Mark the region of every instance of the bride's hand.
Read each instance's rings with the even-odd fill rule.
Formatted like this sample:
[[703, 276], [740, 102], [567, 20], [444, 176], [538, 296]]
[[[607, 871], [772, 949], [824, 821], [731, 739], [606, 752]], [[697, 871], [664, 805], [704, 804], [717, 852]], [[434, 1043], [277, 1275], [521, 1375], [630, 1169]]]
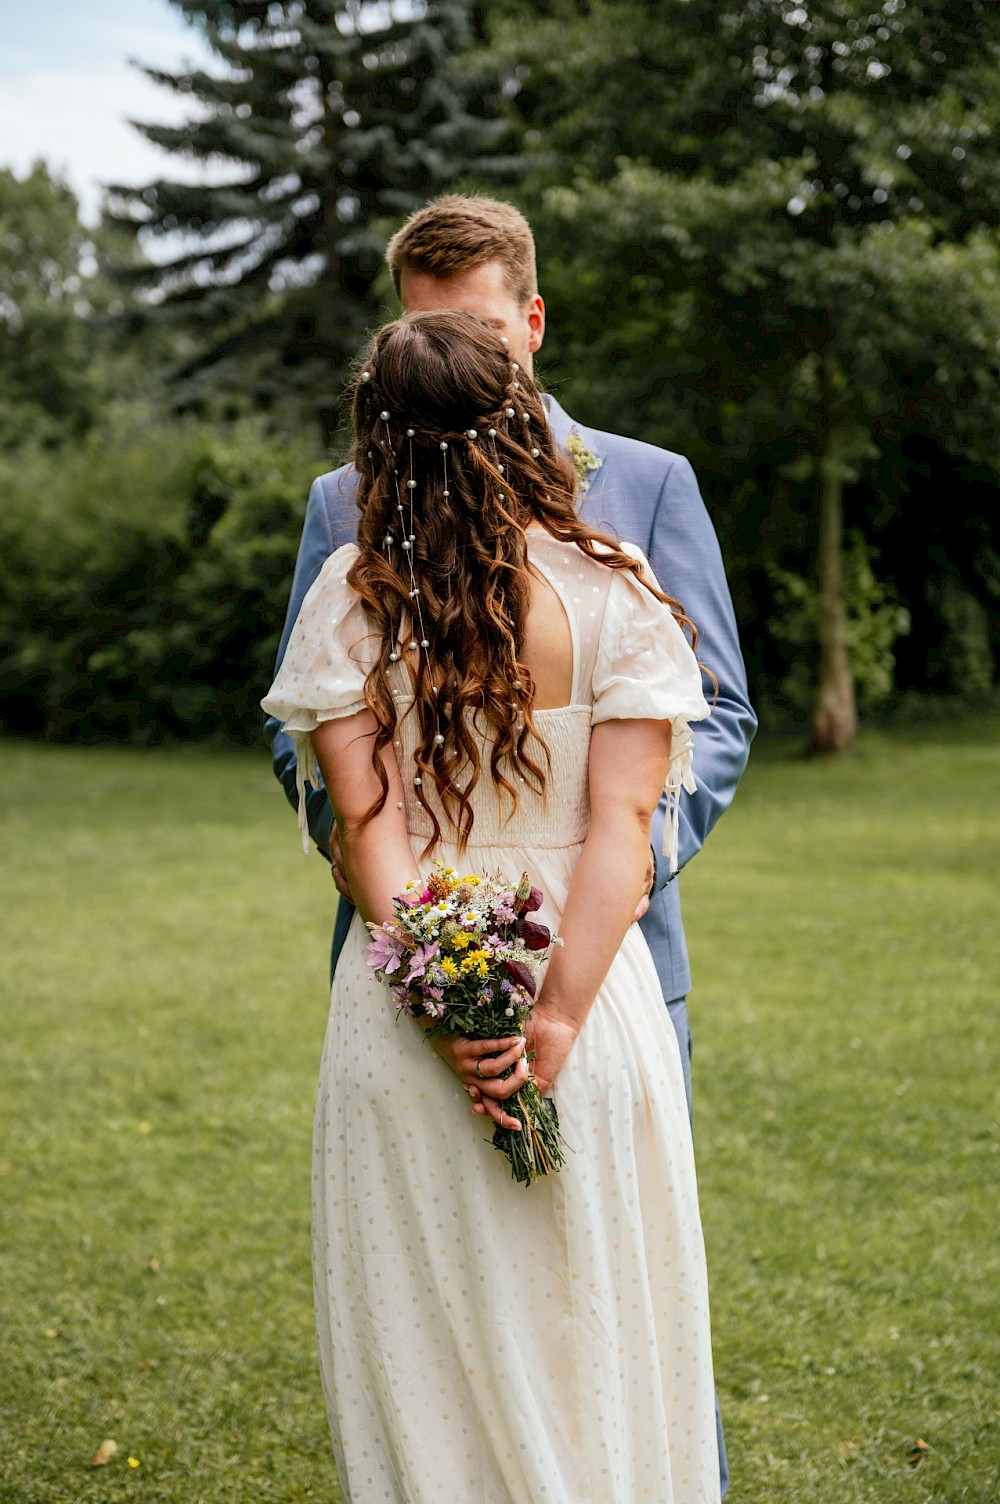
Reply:
[[529, 1051], [533, 1050], [532, 1071], [540, 1092], [545, 1095], [552, 1087], [568, 1057], [579, 1031], [579, 1025], [573, 1020], [545, 1007], [542, 1001], [535, 1006], [526, 1028]]
[[[527, 1082], [529, 1072], [524, 1038], [519, 1035], [493, 1040], [473, 1040], [463, 1036], [438, 1035], [431, 1038], [430, 1043], [443, 1060], [455, 1071], [472, 1100], [473, 1110], [479, 1114], [489, 1116], [498, 1126], [519, 1131], [522, 1123], [504, 1109], [503, 1102]], [[509, 1066], [515, 1067], [510, 1076], [499, 1079]]]

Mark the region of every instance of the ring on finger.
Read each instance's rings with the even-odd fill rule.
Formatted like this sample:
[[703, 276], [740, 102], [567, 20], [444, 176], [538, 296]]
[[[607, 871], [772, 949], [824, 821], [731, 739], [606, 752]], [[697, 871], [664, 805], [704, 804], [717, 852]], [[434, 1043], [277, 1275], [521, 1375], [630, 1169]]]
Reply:
[[477, 1059], [476, 1066], [476, 1074], [479, 1079], [482, 1079], [481, 1064], [481, 1059]]

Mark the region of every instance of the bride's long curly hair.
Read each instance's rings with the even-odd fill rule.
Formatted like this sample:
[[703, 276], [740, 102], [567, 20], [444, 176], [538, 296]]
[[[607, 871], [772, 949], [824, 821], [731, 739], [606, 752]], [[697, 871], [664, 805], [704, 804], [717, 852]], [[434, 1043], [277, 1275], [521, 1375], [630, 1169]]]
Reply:
[[[466, 312], [413, 313], [379, 329], [353, 382], [354, 464], [359, 476], [359, 554], [347, 577], [363, 604], [378, 643], [364, 696], [378, 723], [371, 757], [382, 790], [364, 816], [365, 824], [385, 806], [389, 785], [382, 753], [396, 738], [398, 716], [388, 672], [406, 667], [411, 681], [418, 732], [415, 775], [435, 790], [460, 847], [467, 845], [473, 826], [472, 794], [483, 773], [477, 730], [491, 747], [489, 776], [514, 813], [519, 803], [518, 780], [538, 793], [545, 792], [548, 752], [532, 713], [534, 685], [520, 655], [530, 597], [525, 529], [535, 523], [609, 569], [628, 571], [671, 609], [694, 642], [694, 628], [675, 601], [642, 581], [638, 565], [616, 542], [579, 519], [575, 509], [576, 477], [572, 462], [555, 447], [538, 390], [527, 372], [516, 367], [497, 327]], [[434, 830], [426, 851], [442, 836], [432, 804], [422, 801]]]

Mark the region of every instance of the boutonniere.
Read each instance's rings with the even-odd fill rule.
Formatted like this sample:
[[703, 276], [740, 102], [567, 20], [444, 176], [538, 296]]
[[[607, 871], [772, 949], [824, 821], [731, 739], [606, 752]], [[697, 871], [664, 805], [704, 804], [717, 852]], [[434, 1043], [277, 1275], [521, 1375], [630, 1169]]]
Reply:
[[579, 493], [584, 496], [590, 488], [592, 475], [601, 468], [601, 460], [595, 451], [585, 444], [579, 432], [574, 428], [567, 438], [565, 447], [575, 469]]

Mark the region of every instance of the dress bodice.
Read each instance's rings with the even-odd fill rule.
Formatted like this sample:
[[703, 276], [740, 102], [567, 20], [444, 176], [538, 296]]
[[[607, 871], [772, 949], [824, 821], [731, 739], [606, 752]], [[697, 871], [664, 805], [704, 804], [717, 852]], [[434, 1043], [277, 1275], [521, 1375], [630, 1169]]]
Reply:
[[[470, 845], [566, 847], [583, 841], [590, 823], [588, 762], [593, 710], [593, 669], [608, 597], [610, 570], [586, 558], [574, 545], [563, 544], [538, 527], [527, 532], [530, 563], [553, 588], [565, 611], [572, 644], [573, 665], [571, 699], [565, 706], [535, 711], [533, 718], [549, 753], [544, 796], [512, 772], [510, 780], [519, 784], [519, 802], [517, 808], [489, 779], [490, 742], [472, 730], [479, 744], [482, 773], [471, 798], [474, 822]], [[434, 790], [415, 785], [406, 771], [413, 767], [418, 738], [415, 717], [406, 713], [413, 702], [407, 688], [406, 672], [401, 663], [396, 670], [401, 688], [394, 689], [400, 720], [396, 750], [404, 774], [407, 827], [412, 836], [425, 843], [434, 831], [423, 804], [432, 800], [443, 832], [449, 829]], [[530, 749], [535, 760], [545, 765], [545, 753], [536, 745]]]
[[[581, 843], [589, 827], [590, 811], [587, 771], [591, 729], [591, 708], [587, 705], [569, 705], [555, 709], [537, 711], [534, 718], [549, 753], [544, 797], [513, 773], [512, 781], [518, 782], [519, 802], [515, 810], [510, 799], [494, 786], [489, 775], [490, 746], [484, 737], [478, 737], [482, 772], [470, 800], [475, 818], [469, 846], [561, 847]], [[433, 835], [433, 827], [424, 805], [433, 800], [441, 831], [450, 837], [450, 825], [438, 802], [436, 792], [425, 784], [416, 787], [411, 776], [405, 783], [407, 830], [422, 847]], [[415, 716], [406, 713], [409, 707], [401, 694], [397, 702], [400, 717], [396, 747], [401, 768], [414, 768], [418, 737]], [[544, 756], [536, 746], [534, 760], [544, 762]]]
[[[550, 584], [566, 615], [573, 655], [570, 701], [564, 706], [534, 711], [535, 724], [549, 757], [544, 795], [521, 783], [518, 807], [494, 785], [489, 775], [491, 746], [480, 736], [481, 775], [470, 799], [474, 818], [470, 842], [472, 846], [566, 847], [583, 841], [589, 824], [588, 762], [592, 727], [602, 721], [641, 718], [671, 720], [673, 734], [667, 790], [672, 816], [669, 824], [671, 865], [676, 866], [676, 811], [681, 787], [692, 788], [690, 722], [708, 714], [697, 661], [669, 607], [629, 571], [614, 569], [536, 526], [527, 531], [529, 563]], [[298, 764], [300, 826], [307, 851], [304, 784], [321, 782], [309, 735], [322, 721], [353, 715], [366, 708], [365, 680], [382, 648], [348, 579], [358, 546], [348, 544], [330, 556], [304, 600], [274, 685], [262, 704], [295, 739]], [[399, 661], [389, 664], [388, 681], [398, 707], [394, 749], [405, 790], [407, 831], [424, 845], [434, 832], [424, 803], [437, 797], [434, 790], [414, 781], [419, 775], [414, 755], [418, 739], [410, 676], [404, 661], [409, 632], [398, 641]], [[639, 550], [625, 544], [651, 585], [656, 582]], [[455, 832], [451, 822], [435, 804], [443, 838]], [[545, 765], [544, 753], [537, 747], [535, 760]]]

